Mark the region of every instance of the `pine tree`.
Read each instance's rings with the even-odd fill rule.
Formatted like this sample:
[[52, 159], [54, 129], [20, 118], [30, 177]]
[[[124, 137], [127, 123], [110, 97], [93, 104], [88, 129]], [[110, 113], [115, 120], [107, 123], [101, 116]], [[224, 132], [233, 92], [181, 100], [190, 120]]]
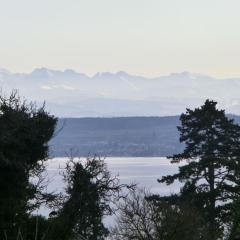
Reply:
[[224, 110], [219, 110], [216, 108], [217, 102], [206, 100], [205, 104], [199, 108], [193, 110], [187, 109], [186, 113], [180, 116], [181, 124], [178, 128], [180, 132], [180, 141], [186, 145], [183, 153], [172, 156], [172, 163], [178, 163], [183, 160], [188, 161], [185, 165], [179, 167], [179, 172], [173, 175], [165, 176], [158, 182], [172, 184], [176, 179], [184, 184], [179, 195], [169, 197], [168, 200], [173, 202], [180, 201], [186, 201], [202, 211], [208, 224], [209, 233], [211, 234], [211, 239], [217, 239], [221, 232], [223, 223], [227, 221], [232, 202], [239, 195], [240, 191], [240, 126], [234, 123], [234, 120], [228, 118], [225, 114]]

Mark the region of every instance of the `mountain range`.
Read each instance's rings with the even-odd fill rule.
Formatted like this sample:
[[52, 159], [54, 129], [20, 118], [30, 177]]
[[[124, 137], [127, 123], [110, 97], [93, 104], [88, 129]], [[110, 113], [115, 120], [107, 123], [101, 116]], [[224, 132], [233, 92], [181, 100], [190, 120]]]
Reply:
[[34, 101], [40, 104], [45, 101], [49, 111], [59, 117], [105, 117], [128, 116], [164, 116], [177, 115], [185, 111], [186, 108], [193, 108], [199, 106], [208, 98], [215, 100], [219, 103], [219, 108], [226, 109], [226, 112], [239, 115], [240, 113], [240, 78], [219, 79], [201, 74], [193, 74], [188, 72], [174, 73], [167, 76], [162, 76], [153, 78], [131, 75], [122, 71], [114, 73], [106, 72], [98, 73], [93, 76], [89, 76], [85, 74], [69, 69], [62, 71], [43, 68], [38, 68], [29, 73], [11, 73], [10, 71], [0, 68], [0, 86], [3, 93], [8, 93], [13, 89], [17, 89], [20, 95], [29, 100]]

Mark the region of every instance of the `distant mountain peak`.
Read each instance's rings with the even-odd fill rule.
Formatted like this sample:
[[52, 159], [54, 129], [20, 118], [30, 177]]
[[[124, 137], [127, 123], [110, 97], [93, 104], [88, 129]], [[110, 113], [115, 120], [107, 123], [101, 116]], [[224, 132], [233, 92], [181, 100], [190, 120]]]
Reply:
[[63, 71], [58, 70], [54, 70], [42, 67], [43, 68], [37, 68], [32, 71], [30, 75], [30, 77], [37, 78], [45, 79], [52, 78], [76, 78], [81, 77], [79, 78], [85, 77], [83, 78], [88, 78], [88, 76], [82, 73], [79, 73], [75, 71], [72, 69], [66, 69]]
[[94, 75], [93, 78], [104, 78], [106, 79], [111, 78], [111, 79], [118, 78], [122, 78], [133, 77], [135, 76], [131, 75], [124, 71], [119, 71], [115, 73], [111, 72], [99, 72]]
[[71, 69], [66, 69], [65, 68], [64, 73], [73, 74], [78, 74], [75, 70]]
[[49, 71], [49, 69], [44, 67], [39, 67], [41, 68], [36, 68], [31, 72], [34, 73], [39, 73], [40, 72], [41, 73]]
[[178, 72], [170, 74], [170, 77], [187, 78], [191, 78], [194, 74], [187, 71], [182, 71], [184, 72]]
[[48, 77], [46, 78], [53, 76], [54, 73], [52, 72], [54, 71], [43, 67], [41, 68], [37, 68], [32, 71], [31, 76], [36, 77], [44, 77], [42, 78]]
[[170, 74], [170, 77], [173, 78], [178, 78], [179, 80], [182, 79], [201, 79], [206, 78], [210, 79], [211, 78], [212, 80], [212, 77], [211, 77], [207, 75], [197, 73], [193, 73], [186, 71], [182, 71], [184, 72], [174, 73]]
[[75, 70], [71, 69], [66, 69], [62, 72], [61, 73], [63, 74], [70, 77], [80, 77], [89, 78], [86, 74], [77, 72]]
[[95, 78], [111, 78], [115, 76], [115, 74], [110, 72], [98, 72], [92, 77]]
[[4, 68], [1, 68], [0, 66], [0, 73], [5, 74], [11, 74], [11, 72]]
[[118, 71], [116, 74], [117, 76], [126, 77], [127, 77], [131, 75], [124, 71]]

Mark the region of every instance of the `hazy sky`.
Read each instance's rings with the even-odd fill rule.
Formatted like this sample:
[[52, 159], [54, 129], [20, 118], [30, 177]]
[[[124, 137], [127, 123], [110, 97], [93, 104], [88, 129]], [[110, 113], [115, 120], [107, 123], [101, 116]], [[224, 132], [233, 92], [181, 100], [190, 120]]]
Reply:
[[116, 71], [123, 70], [131, 73], [152, 76], [184, 71], [188, 71], [208, 74], [219, 77], [229, 77], [240, 76], [240, 0], [235, 0], [0, 0], [0, 66], [18, 72], [29, 72], [34, 68], [42, 66], [55, 69], [73, 68], [78, 71], [90, 74], [100, 71]]

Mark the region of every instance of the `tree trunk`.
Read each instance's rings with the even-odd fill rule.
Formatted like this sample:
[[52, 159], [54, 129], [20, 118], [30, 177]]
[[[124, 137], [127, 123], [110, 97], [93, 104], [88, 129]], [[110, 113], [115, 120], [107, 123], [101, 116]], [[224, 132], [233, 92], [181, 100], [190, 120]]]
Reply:
[[209, 186], [210, 190], [209, 199], [209, 224], [210, 222], [209, 229], [210, 235], [212, 240], [215, 240], [216, 238], [216, 222], [215, 206], [216, 202], [215, 191], [215, 179], [214, 168], [214, 164], [213, 160], [211, 164], [209, 167]]

